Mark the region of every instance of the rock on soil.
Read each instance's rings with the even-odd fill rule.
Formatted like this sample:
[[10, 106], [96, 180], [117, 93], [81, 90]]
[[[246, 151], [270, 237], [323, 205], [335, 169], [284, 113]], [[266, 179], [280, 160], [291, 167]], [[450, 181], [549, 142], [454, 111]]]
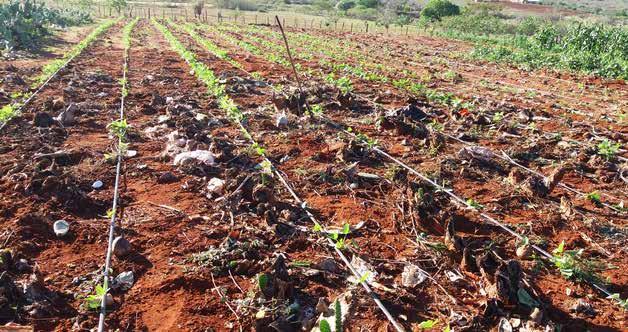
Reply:
[[78, 107], [74, 104], [70, 104], [65, 111], [61, 112], [59, 116], [55, 118], [58, 121], [63, 125], [66, 126], [73, 125], [76, 121], [75, 117], [78, 110]]
[[158, 179], [157, 182], [161, 184], [172, 183], [173, 183], [179, 180], [178, 177], [171, 172], [166, 172], [162, 174], [161, 174]]
[[131, 246], [130, 242], [121, 236], [117, 236], [114, 240], [112, 244], [113, 249], [112, 250], [115, 255], [120, 258], [126, 256], [131, 250]]
[[34, 126], [42, 128], [50, 127], [54, 122], [54, 120], [51, 115], [45, 112], [37, 112], [34, 117], [33, 124]]

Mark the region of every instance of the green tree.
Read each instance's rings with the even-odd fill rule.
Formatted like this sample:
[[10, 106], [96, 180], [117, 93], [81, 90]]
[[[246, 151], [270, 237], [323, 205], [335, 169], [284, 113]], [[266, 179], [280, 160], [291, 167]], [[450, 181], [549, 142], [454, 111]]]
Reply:
[[336, 7], [337, 9], [345, 12], [350, 9], [355, 7], [355, 2], [351, 0], [341, 0], [337, 5]]
[[460, 7], [454, 4], [447, 0], [430, 0], [423, 9], [420, 15], [422, 20], [426, 20], [437, 21], [444, 17], [449, 16], [460, 15]]
[[329, 0], [315, 0], [313, 3], [313, 5], [321, 11], [330, 11], [334, 9], [334, 2]]
[[126, 0], [108, 0], [107, 4], [108, 4], [109, 7], [115, 10], [118, 15], [121, 14], [122, 10], [124, 10], [127, 6], [128, 5]]
[[378, 0], [358, 0], [357, 3], [358, 5], [363, 7], [366, 8], [376, 8], [378, 5]]

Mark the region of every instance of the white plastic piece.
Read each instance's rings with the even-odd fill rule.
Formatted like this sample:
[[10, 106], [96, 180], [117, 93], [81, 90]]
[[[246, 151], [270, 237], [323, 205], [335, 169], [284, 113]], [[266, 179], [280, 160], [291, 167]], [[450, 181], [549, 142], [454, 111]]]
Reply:
[[402, 275], [402, 285], [405, 287], [413, 288], [422, 283], [427, 279], [427, 275], [417, 266], [413, 264], [405, 265]]
[[70, 226], [68, 222], [64, 220], [57, 220], [53, 225], [53, 229], [57, 237], [62, 237], [66, 235], [69, 231]]
[[208, 183], [207, 188], [208, 192], [214, 194], [221, 194], [223, 191], [225, 185], [225, 181], [215, 177], [211, 179], [210, 179]]
[[214, 165], [214, 155], [210, 151], [206, 150], [197, 150], [193, 151], [189, 151], [180, 153], [175, 156], [174, 161], [174, 165], [177, 166], [190, 160], [197, 160], [207, 165]]
[[285, 113], [286, 112], [278, 114], [277, 113], [276, 120], [276, 126], [279, 128], [286, 127], [288, 124], [288, 119]]
[[205, 114], [201, 113], [196, 113], [195, 118], [197, 121], [202, 122], [206, 121], [208, 118], [209, 117]]
[[[351, 264], [364, 281], [369, 284], [374, 282], [378, 274], [374, 268], [367, 262], [356, 255], [354, 255], [351, 260]], [[348, 278], [350, 282], [357, 283], [360, 281], [353, 275]]]

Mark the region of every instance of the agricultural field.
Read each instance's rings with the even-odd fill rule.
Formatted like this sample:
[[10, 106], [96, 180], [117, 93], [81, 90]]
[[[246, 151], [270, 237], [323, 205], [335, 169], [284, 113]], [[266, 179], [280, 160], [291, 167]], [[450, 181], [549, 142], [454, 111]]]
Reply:
[[610, 70], [606, 76], [547, 67], [524, 68], [519, 64], [459, 56], [474, 51], [473, 42], [426, 35], [376, 34], [280, 26], [281, 19], [265, 24], [216, 23], [154, 16], [102, 18], [73, 35], [78, 37], [55, 54], [36, 54], [13, 69], [14, 59], [2, 59], [3, 80], [0, 119], [0, 324], [26, 325], [38, 331], [98, 330], [103, 331], [299, 331], [623, 331], [628, 325], [628, 251], [626, 117], [628, 90], [620, 72]]

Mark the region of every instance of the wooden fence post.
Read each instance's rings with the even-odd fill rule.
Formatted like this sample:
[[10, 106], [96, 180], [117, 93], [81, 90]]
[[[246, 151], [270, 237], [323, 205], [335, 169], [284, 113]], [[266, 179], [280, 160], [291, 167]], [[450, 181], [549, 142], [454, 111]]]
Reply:
[[351, 22], [350, 27], [350, 31], [352, 34], [353, 30], [353, 22]]
[[366, 23], [366, 33], [368, 33], [369, 29], [369, 25], [367, 21]]

